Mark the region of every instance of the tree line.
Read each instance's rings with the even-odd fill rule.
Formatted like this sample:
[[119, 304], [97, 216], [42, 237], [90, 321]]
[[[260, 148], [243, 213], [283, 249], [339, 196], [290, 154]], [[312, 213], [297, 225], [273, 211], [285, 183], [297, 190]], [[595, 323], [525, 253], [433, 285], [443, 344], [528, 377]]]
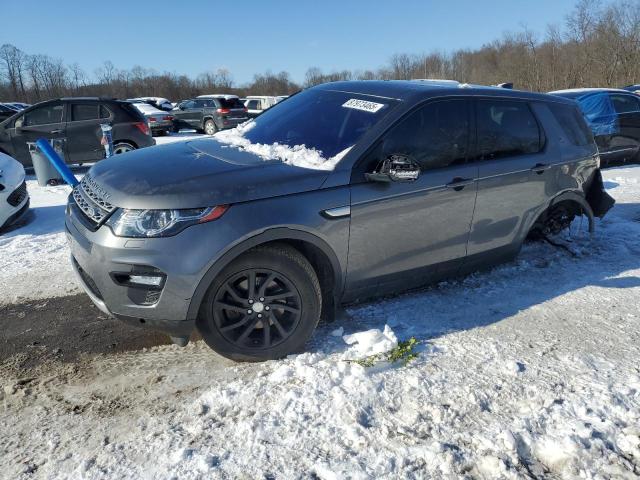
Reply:
[[308, 68], [303, 83], [296, 83], [286, 71], [275, 73], [270, 71], [254, 75], [252, 82], [237, 86], [230, 71], [223, 69], [203, 73], [194, 78], [169, 72], [161, 72], [137, 66], [129, 70], [119, 69], [109, 60], [90, 77], [77, 64], [67, 65], [61, 60], [45, 55], [29, 55], [10, 43], [0, 47], [0, 100], [32, 103], [62, 96], [104, 96], [120, 98], [143, 96], [157, 96], [177, 100], [215, 92], [234, 93], [240, 95], [280, 95], [291, 94], [303, 88], [330, 81], [349, 80], [439, 78], [486, 85], [509, 82], [519, 89], [543, 92], [563, 88], [586, 87], [617, 87], [640, 82], [640, 0], [624, 0], [603, 4], [598, 0], [579, 0], [561, 25], [549, 25], [544, 34], [537, 34], [525, 27], [516, 32], [506, 33], [494, 41], [479, 48], [420, 54], [399, 53], [394, 55], [380, 68], [373, 70], [346, 70], [327, 73], [316, 67]]

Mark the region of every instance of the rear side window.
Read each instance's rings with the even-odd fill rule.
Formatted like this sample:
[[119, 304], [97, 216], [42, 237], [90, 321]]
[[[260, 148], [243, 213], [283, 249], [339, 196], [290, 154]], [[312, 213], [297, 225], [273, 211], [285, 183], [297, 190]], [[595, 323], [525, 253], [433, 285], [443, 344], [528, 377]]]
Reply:
[[431, 170], [465, 162], [468, 154], [470, 125], [469, 100], [455, 100], [441, 101], [429, 104], [416, 110], [398, 124], [385, 136], [383, 146], [383, 153], [385, 157], [394, 154], [406, 155], [418, 163], [422, 170]]
[[[126, 113], [133, 118], [124, 120], [125, 121], [130, 121], [132, 120], [140, 122], [141, 121], [146, 121], [144, 116], [132, 103], [121, 102], [111, 106], [117, 105]], [[109, 113], [107, 110], [107, 114]]]
[[49, 124], [60, 123], [62, 122], [63, 108], [65, 107], [61, 104], [55, 104], [40, 107], [25, 113], [23, 124], [25, 126], [32, 126]]
[[110, 117], [111, 113], [109, 109], [105, 106], [104, 105], [100, 105], [100, 117], [101, 119], [108, 118]]
[[478, 149], [481, 159], [493, 159], [537, 153], [543, 148], [541, 132], [537, 122], [530, 108], [526, 102], [495, 100], [478, 100], [477, 107], [477, 123]]
[[636, 112], [640, 111], [640, 104], [639, 99], [632, 95], [615, 94], [611, 94], [610, 97], [614, 107], [616, 113], [620, 114]]
[[575, 146], [586, 146], [593, 143], [593, 136], [590, 129], [587, 126], [584, 119], [579, 111], [572, 106], [568, 105], [553, 103], [547, 105], [562, 129], [567, 139]]
[[239, 98], [218, 98], [217, 100], [220, 102], [221, 108], [234, 109], [243, 109], [244, 105], [240, 102]]
[[74, 121], [94, 120], [100, 118], [99, 109], [99, 104], [72, 104], [71, 109], [71, 120]]

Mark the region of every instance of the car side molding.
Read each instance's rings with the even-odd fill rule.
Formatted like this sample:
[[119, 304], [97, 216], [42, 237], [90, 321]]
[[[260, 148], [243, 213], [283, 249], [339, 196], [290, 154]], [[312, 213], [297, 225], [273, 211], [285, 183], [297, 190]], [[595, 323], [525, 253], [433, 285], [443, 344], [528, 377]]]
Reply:
[[348, 204], [344, 206], [328, 209], [321, 211], [321, 215], [329, 219], [333, 219], [349, 217], [351, 214], [351, 208]]

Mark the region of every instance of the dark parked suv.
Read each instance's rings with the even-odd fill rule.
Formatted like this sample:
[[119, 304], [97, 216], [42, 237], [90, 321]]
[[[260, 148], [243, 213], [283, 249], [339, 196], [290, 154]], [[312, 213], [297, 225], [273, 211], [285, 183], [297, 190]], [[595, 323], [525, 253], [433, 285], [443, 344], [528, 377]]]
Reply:
[[551, 92], [552, 94], [575, 100], [583, 113], [593, 133], [603, 165], [618, 162], [640, 161], [640, 95], [621, 89], [586, 88]]
[[[277, 358], [302, 348], [321, 318], [330, 318], [339, 304], [404, 290], [513, 259], [530, 233], [549, 235], [567, 227], [576, 215], [586, 214], [593, 229], [594, 216], [603, 216], [614, 202], [603, 189], [596, 144], [574, 102], [557, 97], [503, 89], [420, 82], [373, 81], [328, 83], [304, 91], [275, 106], [233, 133], [134, 152], [96, 164], [69, 196], [66, 225], [74, 267], [86, 292], [101, 310], [133, 324], [163, 330], [183, 345], [196, 326], [210, 347], [237, 361]], [[266, 146], [277, 144], [272, 150], [280, 157], [268, 156]]]
[[63, 98], [39, 103], [0, 123], [0, 151], [13, 157], [26, 166], [32, 165], [27, 142], [33, 142], [40, 138], [50, 139], [65, 138], [65, 159], [67, 163], [78, 163], [93, 162], [103, 159], [105, 155], [104, 148], [101, 144], [102, 132], [100, 125], [106, 123], [111, 124], [113, 128], [114, 151], [118, 154], [155, 144], [145, 119], [139, 111], [128, 102], [91, 97], [92, 98]]
[[211, 95], [183, 101], [172, 111], [174, 117], [173, 122], [173, 129], [175, 133], [182, 129], [195, 129], [201, 133], [205, 133], [212, 135], [218, 131], [235, 127], [239, 124], [248, 120], [248, 115], [247, 110], [238, 97], [230, 95]]

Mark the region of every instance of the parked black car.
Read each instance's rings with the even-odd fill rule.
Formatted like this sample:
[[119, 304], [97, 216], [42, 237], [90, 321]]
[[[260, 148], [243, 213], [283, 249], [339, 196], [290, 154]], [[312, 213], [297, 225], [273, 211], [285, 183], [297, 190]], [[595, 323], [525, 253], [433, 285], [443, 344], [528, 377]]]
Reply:
[[[100, 310], [129, 323], [168, 332], [179, 344], [185, 344], [196, 326], [207, 344], [223, 355], [240, 361], [277, 358], [302, 349], [321, 317], [330, 318], [337, 305], [413, 288], [513, 259], [529, 234], [549, 235], [568, 227], [576, 216], [586, 215], [592, 231], [595, 217], [604, 215], [614, 202], [603, 189], [596, 144], [575, 103], [558, 97], [513, 90], [420, 82], [333, 82], [310, 88], [270, 108], [237, 133], [247, 141], [243, 148], [232, 147], [222, 135], [133, 152], [127, 157], [115, 157], [93, 166], [69, 197], [66, 224], [74, 268], [85, 291]], [[264, 158], [264, 145], [280, 145], [278, 156]]]
[[171, 111], [174, 117], [173, 124], [173, 131], [177, 132], [181, 129], [195, 129], [199, 132], [211, 135], [221, 130], [235, 127], [248, 119], [247, 110], [238, 97], [232, 96], [206, 96], [180, 102], [176, 108]]
[[592, 131], [598, 147], [603, 166], [613, 162], [622, 163], [620, 162], [640, 161], [640, 96], [623, 89], [611, 89], [590, 88], [584, 89], [563, 90], [552, 92], [552, 94], [576, 100]]
[[16, 114], [12, 117], [0, 123], [0, 151], [13, 157], [26, 166], [32, 165], [27, 142], [33, 142], [40, 138], [50, 139], [65, 138], [65, 159], [67, 163], [77, 163], [94, 162], [104, 158], [104, 148], [101, 144], [102, 133], [100, 125], [106, 123], [113, 126], [114, 151], [118, 154], [155, 144], [144, 116], [129, 102], [92, 97], [89, 98], [64, 98], [38, 103]]

